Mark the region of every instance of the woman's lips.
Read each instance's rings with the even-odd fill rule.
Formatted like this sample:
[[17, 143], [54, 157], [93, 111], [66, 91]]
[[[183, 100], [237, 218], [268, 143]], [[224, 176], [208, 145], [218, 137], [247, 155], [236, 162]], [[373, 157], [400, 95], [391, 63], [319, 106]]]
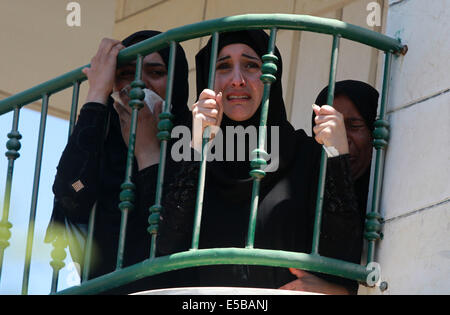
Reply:
[[250, 96], [245, 94], [244, 95], [240, 95], [232, 94], [226, 97], [227, 100], [233, 102], [237, 102], [249, 100], [251, 98]]

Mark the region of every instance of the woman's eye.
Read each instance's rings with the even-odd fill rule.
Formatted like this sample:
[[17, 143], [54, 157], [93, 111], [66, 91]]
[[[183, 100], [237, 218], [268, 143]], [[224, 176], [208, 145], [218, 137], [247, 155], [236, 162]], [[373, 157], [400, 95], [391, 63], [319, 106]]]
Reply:
[[354, 124], [350, 124], [349, 127], [352, 129], [359, 129], [364, 127], [364, 124], [358, 123], [352, 123]]
[[161, 69], [160, 71], [154, 70], [156, 71], [152, 71], [151, 70], [150, 75], [160, 77], [164, 76], [168, 73], [166, 71], [162, 71]]
[[216, 66], [216, 70], [220, 70], [229, 69], [231, 66], [227, 63], [218, 63]]
[[245, 64], [245, 68], [250, 69], [260, 69], [260, 65], [258, 63], [254, 62], [248, 62]]
[[119, 77], [124, 77], [122, 78], [133, 76], [135, 75], [135, 73], [131, 71], [123, 71], [125, 72], [121, 72], [119, 75]]

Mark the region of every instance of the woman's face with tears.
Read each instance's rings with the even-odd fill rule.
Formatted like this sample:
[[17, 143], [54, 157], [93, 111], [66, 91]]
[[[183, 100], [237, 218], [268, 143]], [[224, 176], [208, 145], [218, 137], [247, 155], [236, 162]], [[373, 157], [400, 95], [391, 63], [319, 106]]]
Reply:
[[[167, 67], [160, 54], [155, 52], [148, 55], [143, 59], [142, 75], [142, 79], [148, 89], [153, 91], [163, 99], [165, 99], [167, 76]], [[117, 68], [116, 73], [114, 87], [114, 91], [121, 91], [125, 87], [135, 80], [135, 73], [136, 63], [135, 61]]]
[[249, 45], [236, 43], [228, 45], [222, 48], [218, 55], [216, 66], [215, 86], [214, 88], [216, 93], [222, 92], [223, 113], [229, 118], [235, 121], [244, 121], [250, 118], [254, 115], [261, 103], [263, 92], [263, 84], [260, 79], [262, 62], [256, 52]]

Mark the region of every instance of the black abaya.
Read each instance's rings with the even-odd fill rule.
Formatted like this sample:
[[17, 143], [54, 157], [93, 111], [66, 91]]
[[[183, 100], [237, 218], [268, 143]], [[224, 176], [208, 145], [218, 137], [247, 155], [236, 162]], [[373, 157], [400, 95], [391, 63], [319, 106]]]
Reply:
[[[278, 126], [280, 130], [280, 161], [278, 170], [268, 173], [262, 181], [255, 237], [255, 248], [285, 250], [308, 253], [311, 249], [312, 233], [321, 147], [301, 130], [295, 131], [287, 120], [282, 97], [281, 80], [281, 57], [277, 49], [275, 53], [279, 59], [277, 79], [271, 88], [268, 126]], [[214, 161], [207, 164], [206, 183], [199, 248], [234, 247], [244, 247], [246, 242], [252, 184], [252, 180], [248, 174], [250, 168], [248, 160], [243, 162]], [[359, 263], [359, 249], [362, 230], [349, 168], [348, 155], [328, 159], [328, 165], [321, 239], [319, 251], [321, 255]], [[190, 248], [198, 171], [198, 162], [185, 162], [165, 194], [164, 205], [157, 242], [158, 255], [165, 255]], [[244, 265], [222, 265], [193, 268], [185, 271], [183, 278], [190, 281], [189, 285], [202, 286], [241, 286], [277, 288], [295, 279], [286, 268], [278, 268]], [[246, 43], [261, 57], [267, 49], [268, 37], [263, 31], [242, 31], [220, 35], [219, 50], [230, 43]], [[197, 54], [197, 88], [198, 94], [206, 87], [211, 41]], [[354, 288], [355, 283], [335, 277], [321, 276], [327, 279]], [[259, 109], [253, 118], [240, 124], [246, 126], [259, 124]], [[222, 132], [228, 126], [238, 124], [225, 116], [222, 122]], [[142, 187], [145, 183], [145, 175], [137, 184]], [[142, 204], [152, 204], [149, 199]]]

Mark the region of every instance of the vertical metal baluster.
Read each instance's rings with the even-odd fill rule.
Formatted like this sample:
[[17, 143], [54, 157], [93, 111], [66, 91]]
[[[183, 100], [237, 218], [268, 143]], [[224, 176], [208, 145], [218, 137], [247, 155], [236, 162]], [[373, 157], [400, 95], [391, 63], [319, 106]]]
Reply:
[[[197, 194], [196, 205], [194, 218], [194, 222], [192, 242], [191, 249], [198, 249], [200, 233], [200, 229], [202, 213], [203, 201], [205, 184], [207, 156], [208, 144], [210, 136], [210, 130], [208, 126], [203, 132], [202, 145], [202, 153], [201, 158]], [[218, 51], [219, 33], [215, 31], [212, 35], [212, 42], [210, 59], [210, 63], [208, 83], [208, 89], [214, 90], [215, 77], [216, 63]]]
[[253, 248], [254, 242], [257, 213], [259, 198], [260, 183], [266, 174], [262, 168], [267, 165], [268, 154], [265, 150], [266, 126], [269, 107], [269, 103], [271, 84], [276, 81], [277, 66], [276, 63], [279, 59], [274, 54], [277, 30], [276, 28], [271, 28], [268, 53], [261, 58], [263, 60], [261, 81], [264, 83], [264, 87], [262, 105], [258, 142], [258, 148], [252, 152], [254, 156], [254, 158], [251, 163], [252, 170], [250, 171], [250, 175], [253, 179], [252, 195], [251, 199], [250, 214], [247, 239], [246, 248]]
[[[93, 206], [90, 213], [89, 220], [88, 224], [87, 237], [85, 245], [83, 261], [83, 268], [81, 272], [81, 282], [85, 282], [89, 279], [91, 263], [92, 259], [92, 254], [95, 224], [95, 221], [98, 201], [96, 201]], [[103, 133], [103, 142], [101, 147], [100, 156], [102, 156], [104, 151], [104, 143], [106, 139], [110, 123], [110, 113], [108, 110], [104, 128]]]
[[[314, 227], [313, 235], [312, 248], [312, 254], [318, 255], [321, 224], [322, 218], [323, 198], [324, 194], [326, 177], [327, 159], [327, 155], [324, 149], [322, 149], [320, 166], [318, 187], [316, 203]], [[333, 107], [335, 85], [337, 68], [339, 48], [340, 39], [341, 35], [337, 34], [333, 36], [332, 52], [330, 69], [328, 91], [327, 104]]]
[[138, 112], [144, 105], [143, 99], [145, 98], [145, 94], [143, 90], [145, 88], [145, 84], [142, 80], [142, 68], [143, 58], [142, 54], [137, 56], [136, 65], [135, 80], [131, 83], [130, 100], [129, 105], [132, 109], [129, 140], [127, 156], [127, 161], [125, 178], [124, 182], [121, 186], [122, 191], [120, 194], [120, 202], [119, 207], [122, 212], [122, 216], [120, 226], [119, 242], [118, 249], [116, 269], [121, 269], [123, 264], [123, 260], [128, 217], [128, 213], [134, 209], [135, 193], [134, 194], [135, 186], [131, 181], [133, 170], [134, 156], [137, 126], [138, 120]]
[[[65, 266], [65, 263], [63, 262], [67, 255], [65, 249], [68, 244], [66, 237], [65, 231], [59, 228], [55, 231], [56, 237], [52, 244], [54, 248], [51, 253], [51, 257], [54, 259], [49, 263], [52, 267], [53, 271], [52, 278], [51, 293], [55, 293], [57, 289], [59, 275], [59, 271]], [[73, 89], [71, 109], [70, 115], [68, 137], [72, 134], [75, 123], [78, 105], [79, 93], [80, 82], [73, 82]]]
[[159, 132], [157, 136], [160, 141], [160, 160], [158, 168], [157, 182], [155, 200], [155, 204], [149, 209], [150, 213], [148, 221], [149, 225], [147, 230], [151, 235], [150, 258], [154, 258], [156, 251], [156, 240], [160, 215], [162, 208], [161, 203], [163, 188], [165, 167], [166, 163], [167, 147], [167, 143], [171, 138], [171, 131], [173, 124], [171, 120], [173, 116], [170, 112], [170, 105], [172, 101], [174, 74], [176, 55], [176, 42], [172, 41], [170, 44], [170, 50], [168, 68], [168, 74], [163, 112], [159, 115], [160, 121], [158, 125]]
[[382, 175], [383, 177], [385, 151], [388, 144], [389, 136], [389, 122], [385, 120], [386, 106], [388, 101], [390, 74], [392, 55], [390, 52], [385, 52], [385, 60], [382, 95], [380, 107], [379, 116], [374, 125], [375, 128], [373, 134], [374, 140], [373, 144], [376, 150], [375, 166], [375, 170], [373, 182], [373, 191], [371, 209], [367, 214], [366, 218], [365, 231], [364, 235], [368, 242], [367, 264], [374, 261], [375, 247], [375, 241], [381, 238], [380, 230], [381, 232], [381, 217], [379, 213], [381, 193]]
[[73, 91], [71, 109], [69, 124], [69, 136], [72, 134], [76, 119], [78, 105], [80, 82], [76, 81], [78, 82], [74, 82], [73, 87]]
[[5, 154], [8, 160], [7, 177], [6, 181], [4, 198], [2, 218], [0, 222], [0, 278], [1, 280], [2, 269], [4, 254], [5, 249], [9, 246], [9, 240], [11, 236], [10, 228], [11, 230], [12, 225], [9, 221], [9, 214], [12, 185], [14, 162], [20, 155], [18, 152], [21, 147], [20, 141], [19, 141], [22, 137], [18, 130], [18, 124], [19, 120], [20, 108], [16, 107], [14, 110], [12, 128], [11, 132], [7, 135], [9, 139], [7, 142], [6, 146], [8, 150]]
[[44, 139], [47, 115], [48, 108], [49, 94], [43, 95], [41, 114], [39, 134], [35, 167], [31, 205], [26, 249], [25, 262], [22, 286], [22, 294], [27, 294], [28, 292], [29, 279], [31, 260], [35, 225], [35, 221], [39, 187], [40, 175], [42, 160]]
[[90, 268], [91, 264], [92, 252], [93, 242], [94, 230], [94, 226], [96, 214], [97, 206], [97, 202], [96, 202], [93, 207], [90, 214], [88, 226], [88, 232], [85, 249], [84, 253], [83, 264], [83, 268], [81, 276], [81, 282], [86, 282], [89, 278]]
[[59, 272], [65, 265], [64, 260], [67, 255], [65, 249], [67, 245], [67, 241], [64, 235], [64, 231], [60, 230], [62, 231], [57, 231], [56, 239], [52, 243], [54, 248], [51, 253], [51, 257], [54, 259], [50, 263], [53, 270], [51, 286], [51, 293], [55, 293], [57, 291], [57, 287], [59, 278]]

